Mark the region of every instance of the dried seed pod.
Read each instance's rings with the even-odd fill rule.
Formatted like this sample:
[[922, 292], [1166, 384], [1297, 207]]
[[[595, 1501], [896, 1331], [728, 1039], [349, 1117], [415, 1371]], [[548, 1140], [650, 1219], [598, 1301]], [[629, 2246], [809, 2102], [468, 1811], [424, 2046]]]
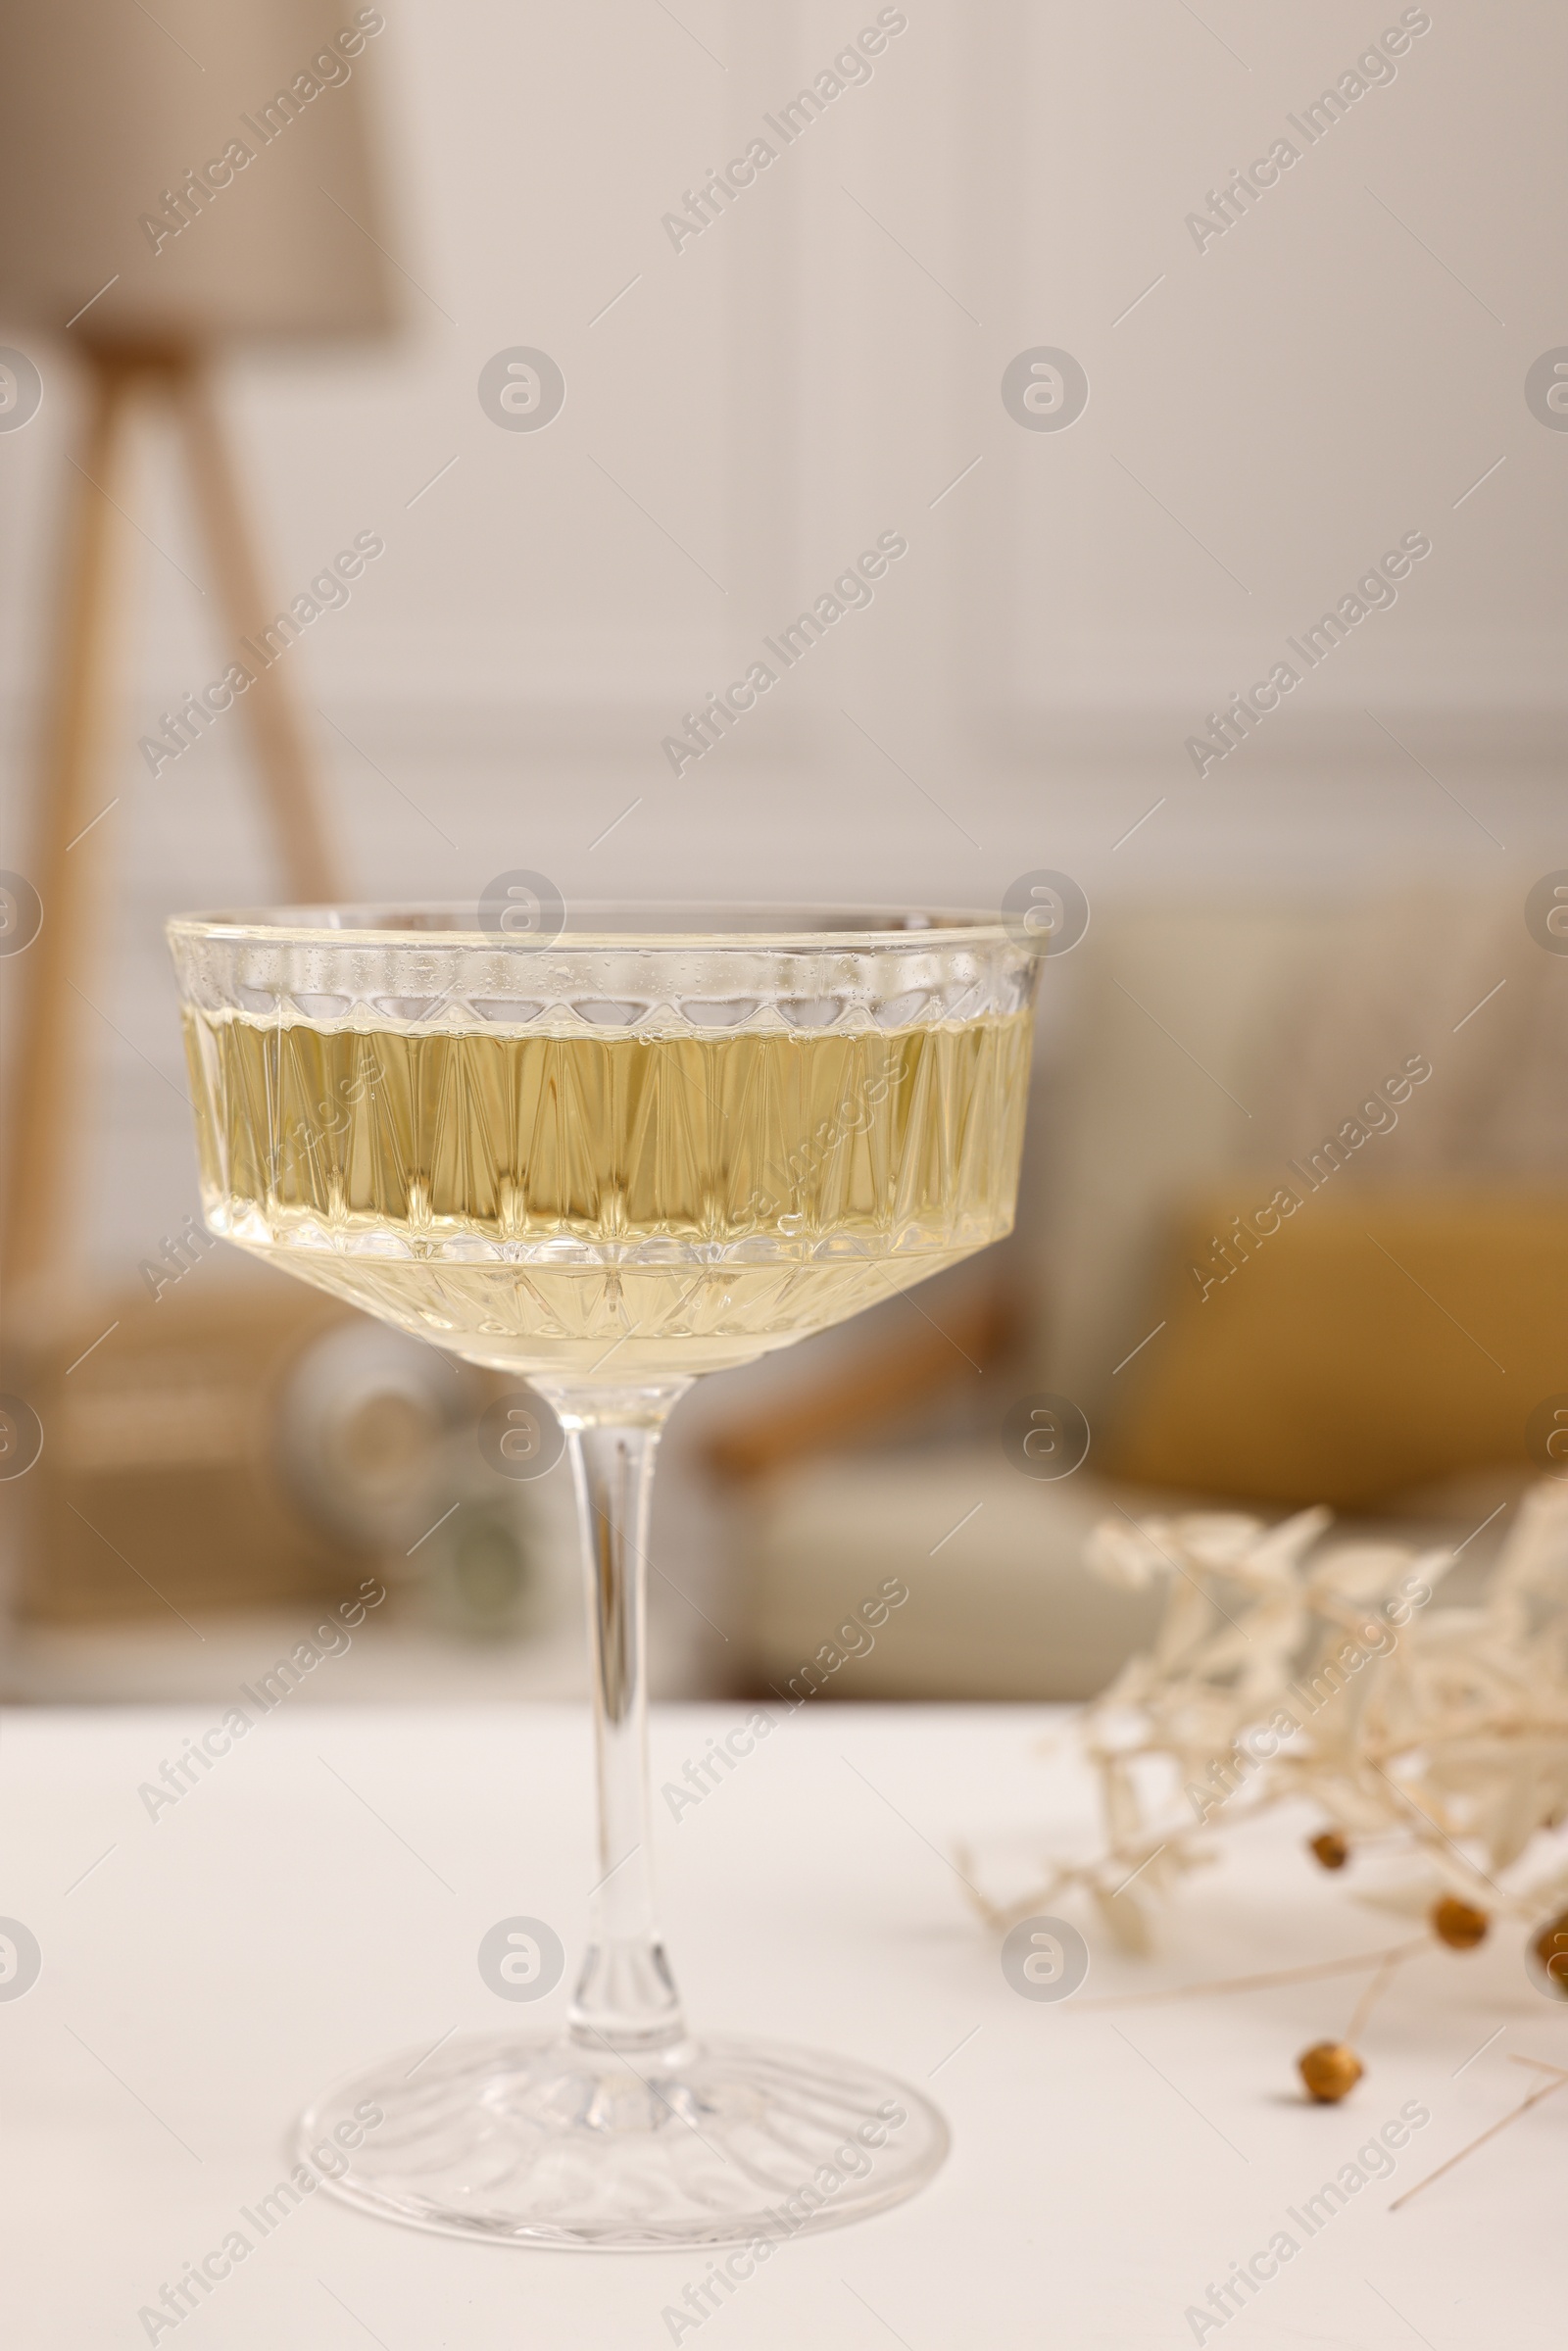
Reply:
[[1345, 1867], [1349, 1857], [1350, 1847], [1345, 1837], [1336, 1830], [1327, 1830], [1309, 1839], [1309, 1848], [1322, 1868], [1335, 1872]]
[[1531, 1975], [1539, 1989], [1553, 1997], [1568, 2000], [1568, 1909], [1542, 1925], [1527, 1945], [1527, 1963]]
[[1361, 2078], [1364, 2070], [1360, 2059], [1347, 2043], [1323, 2041], [1308, 2047], [1298, 2059], [1298, 2068], [1304, 2085], [1311, 2097], [1318, 2102], [1337, 2103], [1347, 2096]]
[[1485, 1939], [1490, 1930], [1490, 1921], [1486, 1913], [1459, 1898], [1450, 1895], [1444, 1897], [1435, 1904], [1430, 1914], [1430, 1923], [1439, 1939], [1451, 1948], [1458, 1950], [1472, 1949]]

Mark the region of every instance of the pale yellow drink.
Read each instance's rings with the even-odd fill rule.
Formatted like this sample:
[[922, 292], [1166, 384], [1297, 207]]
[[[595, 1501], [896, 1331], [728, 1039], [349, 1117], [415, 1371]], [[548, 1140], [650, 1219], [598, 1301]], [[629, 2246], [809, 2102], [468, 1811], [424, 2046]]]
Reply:
[[187, 1009], [185, 1015], [208, 1220], [220, 1233], [409, 1331], [499, 1367], [640, 1381], [732, 1366], [851, 1314], [1001, 1238], [1010, 1227], [1026, 1092], [1030, 1012], [894, 1030], [561, 1034], [358, 1027]]

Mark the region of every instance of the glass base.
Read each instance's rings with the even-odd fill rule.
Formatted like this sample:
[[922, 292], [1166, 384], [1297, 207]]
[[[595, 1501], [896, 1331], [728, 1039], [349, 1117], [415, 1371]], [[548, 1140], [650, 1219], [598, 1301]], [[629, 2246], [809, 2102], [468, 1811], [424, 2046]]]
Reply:
[[[914, 2194], [939, 2169], [950, 2143], [944, 2119], [921, 2095], [887, 2075], [845, 2059], [764, 2042], [712, 2039], [629, 2063], [567, 2038], [487, 2033], [452, 2041], [422, 2064], [416, 2051], [373, 2069], [317, 2102], [301, 2121], [299, 2152], [320, 2174], [347, 2165], [321, 2183], [361, 2209], [416, 2228], [519, 2245], [610, 2251], [776, 2241], [868, 2217]], [[336, 2130], [360, 2144], [344, 2154]]]

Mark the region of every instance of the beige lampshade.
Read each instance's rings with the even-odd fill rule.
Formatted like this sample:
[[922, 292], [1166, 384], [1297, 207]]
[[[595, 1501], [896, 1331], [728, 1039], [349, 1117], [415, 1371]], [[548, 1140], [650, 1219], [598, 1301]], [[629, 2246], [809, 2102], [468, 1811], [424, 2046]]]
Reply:
[[0, 0], [0, 323], [60, 332], [80, 312], [76, 336], [194, 339], [357, 336], [384, 331], [394, 319], [386, 228], [377, 201], [368, 123], [385, 35], [381, 9], [296, 0], [151, 0], [151, 13], [131, 0]]

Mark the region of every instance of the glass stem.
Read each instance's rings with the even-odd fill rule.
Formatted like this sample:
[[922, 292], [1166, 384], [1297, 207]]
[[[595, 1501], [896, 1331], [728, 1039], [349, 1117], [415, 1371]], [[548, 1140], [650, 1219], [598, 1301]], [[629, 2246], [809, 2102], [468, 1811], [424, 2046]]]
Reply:
[[598, 1850], [586, 1953], [569, 2014], [569, 2037], [601, 2052], [670, 2059], [685, 2049], [687, 2032], [656, 1919], [650, 1832], [646, 1707], [646, 1549], [654, 1462], [664, 1417], [689, 1382], [653, 1388], [593, 1394], [548, 1391], [568, 1437], [581, 1529], [593, 1685], [598, 1802]]

